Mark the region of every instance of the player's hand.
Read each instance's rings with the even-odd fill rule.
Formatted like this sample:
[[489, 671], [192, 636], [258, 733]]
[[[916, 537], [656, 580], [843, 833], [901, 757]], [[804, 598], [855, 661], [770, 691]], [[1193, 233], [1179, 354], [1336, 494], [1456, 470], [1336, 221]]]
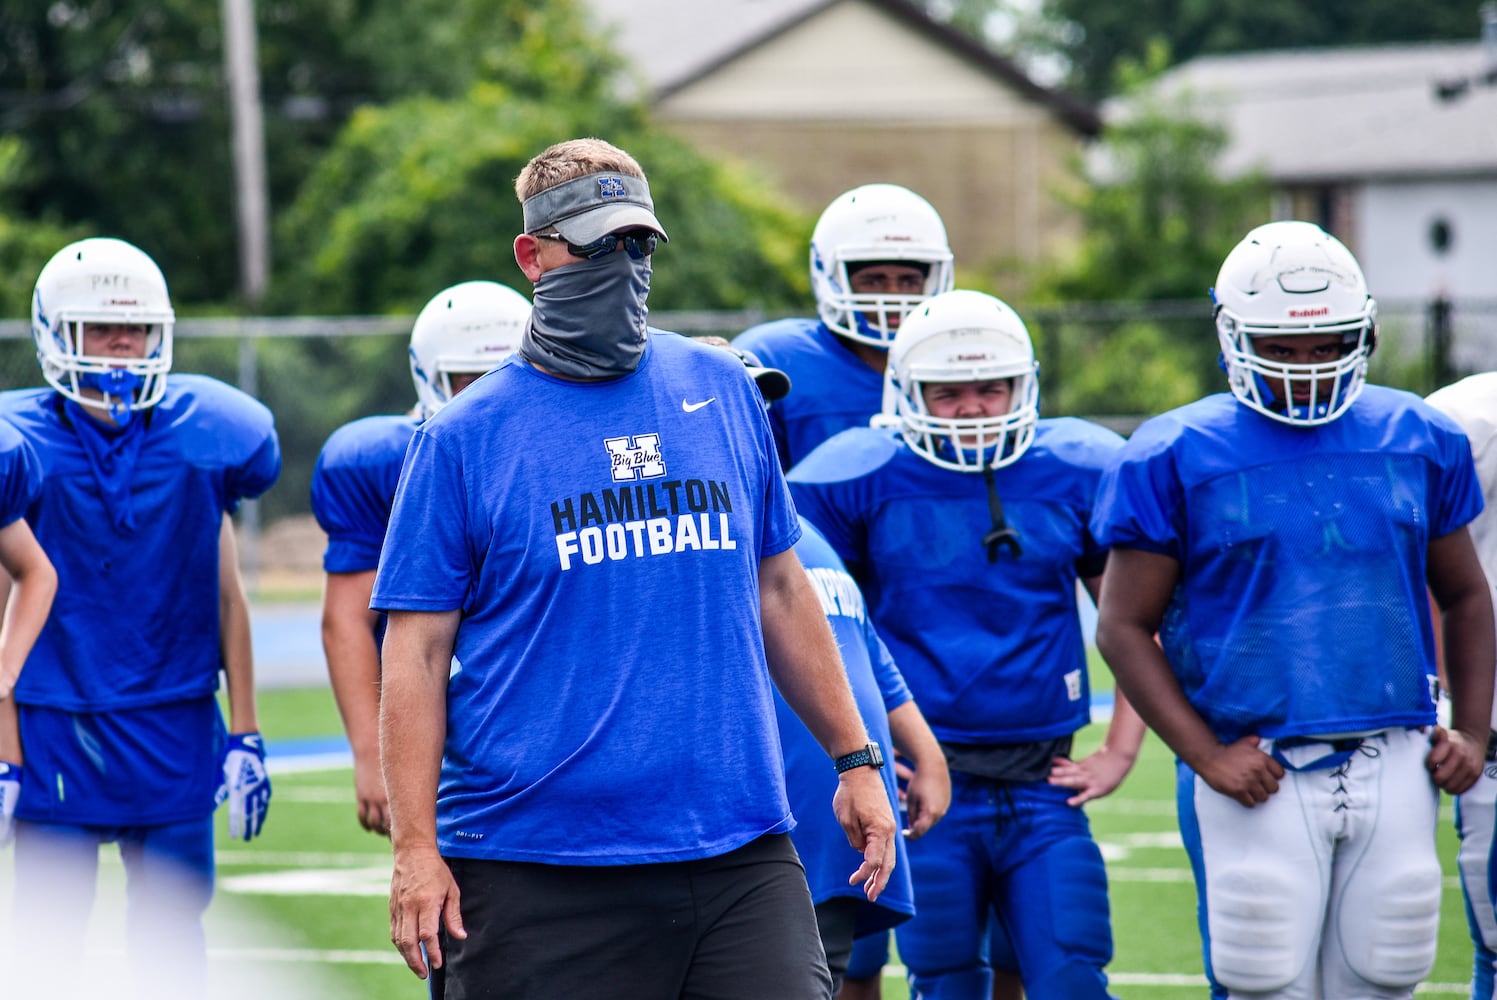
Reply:
[[1453, 795], [1463, 794], [1481, 777], [1485, 764], [1485, 740], [1477, 741], [1462, 730], [1435, 726], [1430, 735], [1431, 750], [1426, 759], [1426, 765], [1436, 786]]
[[906, 786], [901, 795], [901, 799], [905, 806], [907, 827], [901, 832], [908, 840], [916, 840], [925, 835], [948, 811], [952, 795], [949, 771], [944, 760], [940, 759], [932, 764], [907, 768]]
[[1074, 790], [1078, 793], [1067, 800], [1069, 806], [1078, 807], [1088, 801], [1107, 795], [1119, 786], [1133, 765], [1134, 759], [1103, 744], [1098, 750], [1078, 761], [1063, 757], [1053, 757], [1051, 772], [1048, 777], [1049, 784]]
[[373, 760], [363, 759], [355, 754], [354, 765], [354, 779], [357, 804], [357, 815], [359, 823], [365, 830], [386, 836], [390, 836], [390, 822], [388, 798], [377, 754]]
[[834, 813], [853, 847], [863, 853], [864, 861], [848, 880], [852, 886], [862, 882], [866, 898], [873, 902], [883, 890], [894, 868], [897, 828], [883, 780], [875, 769], [868, 767], [855, 767], [841, 773], [833, 803]]
[[219, 802], [227, 799], [229, 803], [229, 835], [234, 838], [249, 841], [260, 833], [265, 820], [271, 795], [271, 782], [264, 763], [265, 755], [262, 737], [257, 733], [231, 734], [223, 765], [223, 782], [216, 797]]
[[1220, 745], [1214, 755], [1201, 765], [1193, 769], [1210, 787], [1248, 807], [1264, 802], [1279, 789], [1279, 781], [1285, 774], [1284, 768], [1268, 754], [1260, 750], [1260, 739], [1255, 735], [1246, 735], [1230, 744]]
[[460, 893], [448, 867], [433, 844], [418, 848], [395, 849], [390, 898], [390, 924], [391, 940], [414, 973], [422, 979], [428, 979], [431, 968], [440, 968], [445, 964], [439, 941], [439, 928], [444, 922], [449, 935], [459, 939], [467, 938], [460, 911]]
[[14, 814], [20, 796], [23, 772], [23, 765], [0, 761], [0, 848], [10, 843], [14, 835]]

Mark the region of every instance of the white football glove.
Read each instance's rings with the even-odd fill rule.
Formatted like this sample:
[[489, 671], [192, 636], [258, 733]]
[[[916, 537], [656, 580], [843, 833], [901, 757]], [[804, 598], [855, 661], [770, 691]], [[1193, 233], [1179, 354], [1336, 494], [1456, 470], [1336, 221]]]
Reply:
[[229, 801], [229, 835], [233, 838], [249, 841], [260, 833], [265, 820], [271, 795], [271, 783], [264, 763], [265, 755], [262, 737], [257, 733], [230, 735], [223, 765], [224, 784], [219, 788], [218, 801]]
[[0, 847], [4, 847], [12, 840], [14, 833], [14, 815], [20, 795], [23, 770], [22, 765], [0, 761]]

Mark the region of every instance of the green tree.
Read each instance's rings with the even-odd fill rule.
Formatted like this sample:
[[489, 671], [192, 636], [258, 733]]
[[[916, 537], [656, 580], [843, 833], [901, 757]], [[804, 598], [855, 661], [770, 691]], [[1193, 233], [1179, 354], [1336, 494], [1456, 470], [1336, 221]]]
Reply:
[[579, 135], [598, 134], [634, 153], [650, 177], [658, 213], [672, 237], [658, 252], [650, 302], [655, 309], [784, 308], [802, 300], [808, 290], [802, 261], [810, 221], [787, 212], [763, 186], [704, 159], [677, 141], [649, 129], [640, 109], [622, 105], [524, 99], [497, 85], [479, 85], [463, 100], [416, 99], [359, 111], [283, 218], [277, 241], [298, 251], [274, 281], [274, 305], [306, 311], [345, 313], [415, 312], [436, 291], [459, 280], [488, 277], [528, 293], [529, 285], [513, 261], [512, 242], [522, 223], [512, 181], [528, 159], [550, 143]]
[[[1047, 373], [1047, 397], [1063, 412], [1117, 413], [1124, 400], [1137, 403], [1129, 387], [1138, 387], [1153, 400], [1150, 413], [1205, 392], [1214, 384], [1216, 348], [1204, 297], [1224, 257], [1247, 230], [1267, 219], [1270, 190], [1260, 176], [1221, 181], [1214, 166], [1226, 143], [1222, 130], [1197, 119], [1187, 96], [1164, 102], [1145, 97], [1105, 130], [1089, 166], [1077, 162], [1082, 176], [1074, 202], [1085, 234], [1073, 259], [1038, 274], [1033, 299], [1039, 305], [1067, 302], [1133, 303], [1199, 301], [1199, 314], [1189, 307], [1179, 323], [1149, 332], [1139, 325], [1113, 330], [1103, 311], [1084, 321], [1061, 315], [1044, 327], [1041, 356], [1064, 361], [1065, 371]], [[1194, 385], [1180, 381], [1178, 371], [1193, 377]], [[1154, 382], [1169, 390], [1156, 392], [1148, 388]]]
[[1070, 68], [1069, 86], [1095, 99], [1116, 91], [1120, 65], [1144, 61], [1151, 46], [1163, 43], [1173, 63], [1185, 62], [1199, 55], [1268, 50], [1449, 40], [1475, 40], [1479, 33], [1476, 3], [1471, 0], [1424, 0], [1418, 4], [1399, 0], [1133, 0], [1125, 4], [1110, 0], [1042, 0], [1046, 17], [1065, 26], [1052, 34]]

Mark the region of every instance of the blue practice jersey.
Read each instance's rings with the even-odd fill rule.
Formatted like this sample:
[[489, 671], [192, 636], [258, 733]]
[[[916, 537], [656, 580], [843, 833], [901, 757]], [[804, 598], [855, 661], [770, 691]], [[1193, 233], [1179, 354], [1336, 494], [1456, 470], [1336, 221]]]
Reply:
[[0, 528], [6, 527], [23, 517], [40, 492], [42, 474], [40, 464], [33, 450], [20, 433], [7, 423], [0, 422]]
[[1181, 580], [1161, 631], [1161, 643], [1187, 697], [1221, 740], [1230, 741], [1250, 732], [1270, 738], [1428, 725], [1435, 721], [1433, 640], [1426, 591], [1426, 550], [1430, 541], [1462, 527], [1480, 512], [1483, 502], [1467, 441], [1454, 423], [1408, 393], [1369, 385], [1344, 416], [1309, 430], [1265, 418], [1222, 393], [1156, 417], [1141, 426], [1103, 477], [1093, 527], [1103, 544], [1162, 553], [1181, 563]]
[[992, 563], [982, 539], [993, 527], [984, 475], [940, 468], [908, 448], [895, 430], [853, 429], [826, 442], [793, 470], [789, 477], [797, 508], [823, 533], [862, 584], [874, 620], [937, 737], [944, 742], [987, 745], [1031, 742], [1069, 735], [1089, 722], [1089, 693], [1084, 646], [1077, 606], [1077, 579], [1101, 573], [1106, 554], [1092, 539], [1088, 527], [1094, 490], [1104, 464], [1122, 443], [1117, 434], [1080, 419], [1040, 420], [1034, 442], [1020, 460], [993, 473], [1008, 524], [1018, 532], [1023, 552], [1017, 559], [1005, 552]]
[[419, 420], [413, 416], [374, 416], [356, 420], [339, 428], [330, 436], [319, 455], [312, 478], [311, 497], [313, 515], [329, 539], [322, 564], [327, 573], [352, 573], [376, 570], [404, 457]]
[[849, 341], [833, 333], [820, 321], [808, 319], [788, 319], [755, 326], [734, 339], [734, 346], [754, 353], [765, 365], [781, 369], [789, 376], [794, 391], [770, 407], [770, 418], [783, 468], [789, 469], [830, 437], [852, 427], [867, 427], [872, 417], [881, 411], [884, 376], [867, 365], [851, 348]]
[[763, 404], [751, 378], [736, 357], [673, 334], [653, 331], [638, 369], [618, 379], [581, 383], [554, 378], [513, 357], [416, 430], [402, 476], [371, 602], [378, 610], [463, 611], [447, 695], [448, 724], [437, 806], [439, 845], [448, 855], [565, 864], [619, 865], [710, 858], [791, 826], [759, 617], [759, 560], [790, 548], [801, 534], [777, 460]]
[[[848, 878], [862, 862], [862, 853], [852, 848], [830, 805], [839, 785], [837, 775], [825, 751], [777, 691], [776, 704], [791, 809], [797, 821], [792, 840], [803, 863], [814, 904], [820, 904], [836, 897], [855, 898], [861, 902], [854, 934], [858, 937], [895, 926], [915, 912], [903, 837], [896, 838], [896, 866], [889, 882], [876, 902], [868, 903], [860, 885], [848, 885]], [[911, 696], [885, 645], [872, 627], [861, 592], [835, 553], [809, 522], [802, 519], [803, 535], [794, 550], [805, 568], [835, 635], [852, 691], [870, 738], [879, 743], [889, 761], [882, 773], [895, 815], [899, 812], [892, 743], [887, 713], [909, 701]]]
[[132, 474], [121, 486], [133, 511], [133, 528], [118, 525], [102, 495], [95, 470], [59, 394], [48, 388], [0, 393], [0, 413], [30, 441], [41, 463], [42, 488], [25, 516], [58, 572], [59, 584], [51, 613], [16, 687], [17, 703], [76, 712], [96, 712], [163, 704], [210, 694], [217, 689], [220, 666], [219, 543], [222, 517], [243, 499], [258, 496], [273, 484], [280, 471], [280, 451], [270, 411], [246, 394], [208, 377], [172, 374], [162, 402], [134, 419], [146, 421]]

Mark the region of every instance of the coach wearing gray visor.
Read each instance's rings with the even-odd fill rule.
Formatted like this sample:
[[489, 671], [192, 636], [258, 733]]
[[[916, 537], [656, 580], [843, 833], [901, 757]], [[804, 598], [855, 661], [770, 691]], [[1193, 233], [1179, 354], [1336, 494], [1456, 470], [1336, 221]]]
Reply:
[[859, 716], [822, 609], [792, 549], [800, 534], [758, 390], [736, 357], [646, 325], [652, 255], [665, 241], [641, 167], [627, 153], [598, 139], [577, 139], [545, 149], [516, 179], [526, 230], [514, 240], [516, 260], [535, 285], [533, 315], [518, 355], [478, 381], [419, 429], [409, 448], [371, 603], [390, 614], [384, 656], [381, 738], [395, 855], [391, 936], [409, 965], [451, 999], [474, 997], [829, 998], [830, 986], [808, 889], [792, 844], [770, 678], [823, 746], [840, 775], [834, 813], [864, 860], [849, 879], [875, 899], [892, 871], [896, 827], [878, 768], [883, 760]]

